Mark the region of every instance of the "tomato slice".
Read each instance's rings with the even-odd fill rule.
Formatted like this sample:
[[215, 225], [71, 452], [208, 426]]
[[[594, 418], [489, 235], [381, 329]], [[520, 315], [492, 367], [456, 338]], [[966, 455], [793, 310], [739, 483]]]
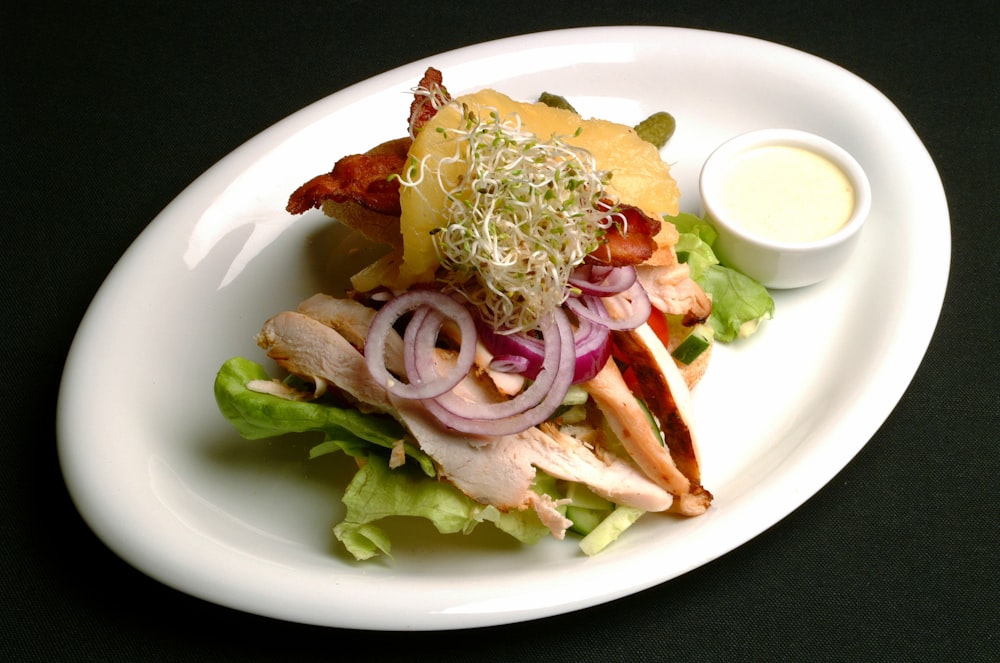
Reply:
[[669, 326], [666, 315], [657, 309], [653, 308], [649, 317], [647, 323], [651, 329], [666, 349], [670, 350], [670, 335]]

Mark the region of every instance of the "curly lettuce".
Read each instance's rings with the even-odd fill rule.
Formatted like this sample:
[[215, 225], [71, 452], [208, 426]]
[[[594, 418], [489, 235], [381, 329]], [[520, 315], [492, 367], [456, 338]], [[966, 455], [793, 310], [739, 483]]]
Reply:
[[[533, 510], [504, 513], [471, 499], [449, 483], [439, 480], [432, 460], [410, 441], [405, 430], [395, 419], [383, 414], [363, 412], [329, 402], [287, 399], [250, 389], [247, 385], [255, 380], [268, 381], [270, 377], [262, 366], [247, 358], [235, 357], [226, 361], [218, 371], [214, 385], [215, 398], [220, 411], [244, 439], [257, 440], [293, 433], [321, 432], [325, 438], [310, 450], [310, 459], [340, 451], [356, 459], [359, 469], [346, 488], [342, 499], [346, 507], [345, 519], [334, 526], [334, 535], [357, 560], [366, 560], [381, 553], [391, 556], [390, 536], [377, 522], [392, 516], [422, 517], [428, 520], [442, 533], [471, 532], [479, 523], [490, 522], [522, 543], [535, 543], [550, 533]], [[534, 490], [555, 495], [555, 481], [540, 474]], [[401, 444], [408, 462], [391, 468], [390, 457]]]
[[762, 284], [734, 269], [722, 265], [712, 249], [718, 234], [709, 223], [694, 214], [682, 213], [675, 217], [665, 217], [666, 221], [674, 224], [679, 233], [679, 240], [675, 248], [680, 262], [688, 264], [692, 278], [712, 297], [712, 312], [708, 321], [714, 332], [714, 339], [724, 342], [751, 335], [762, 321], [774, 316], [774, 300]]

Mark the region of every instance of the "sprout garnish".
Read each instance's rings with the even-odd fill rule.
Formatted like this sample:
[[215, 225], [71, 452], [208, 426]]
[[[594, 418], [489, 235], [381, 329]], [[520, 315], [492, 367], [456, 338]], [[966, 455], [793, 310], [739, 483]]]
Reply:
[[461, 293], [477, 310], [482, 319], [502, 334], [536, 329], [542, 317], [564, 303], [569, 293], [569, 274], [593, 251], [612, 222], [613, 204], [606, 189], [611, 174], [598, 170], [591, 152], [568, 144], [558, 135], [546, 142], [523, 128], [517, 113], [502, 119], [495, 111], [482, 118], [466, 106], [463, 110], [463, 126], [442, 133], [443, 139], [454, 143], [453, 155], [433, 161], [427, 157], [412, 163], [400, 180], [403, 186], [416, 186], [428, 176], [436, 179], [445, 196], [444, 225], [434, 231], [435, 248], [446, 273], [441, 277], [446, 287]]

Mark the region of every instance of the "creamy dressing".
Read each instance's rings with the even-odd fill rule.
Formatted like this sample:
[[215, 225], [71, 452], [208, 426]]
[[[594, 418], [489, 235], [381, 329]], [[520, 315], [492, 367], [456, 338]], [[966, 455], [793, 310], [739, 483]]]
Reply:
[[807, 149], [790, 146], [775, 145], [751, 149], [737, 156], [729, 165], [722, 179], [722, 205], [728, 217], [752, 234], [784, 242], [808, 242], [828, 237], [845, 225], [854, 210], [855, 196], [853, 186], [843, 171], [828, 159]]

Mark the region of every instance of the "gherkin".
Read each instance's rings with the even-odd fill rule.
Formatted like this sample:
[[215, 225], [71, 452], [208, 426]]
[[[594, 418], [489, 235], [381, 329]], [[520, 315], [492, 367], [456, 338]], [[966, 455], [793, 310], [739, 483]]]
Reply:
[[564, 109], [576, 113], [576, 110], [565, 97], [547, 92], [542, 92], [539, 97], [540, 102], [550, 107]]
[[676, 126], [676, 119], [669, 113], [663, 111], [652, 114], [634, 127], [640, 138], [652, 144], [658, 148], [662, 148], [675, 132]]

